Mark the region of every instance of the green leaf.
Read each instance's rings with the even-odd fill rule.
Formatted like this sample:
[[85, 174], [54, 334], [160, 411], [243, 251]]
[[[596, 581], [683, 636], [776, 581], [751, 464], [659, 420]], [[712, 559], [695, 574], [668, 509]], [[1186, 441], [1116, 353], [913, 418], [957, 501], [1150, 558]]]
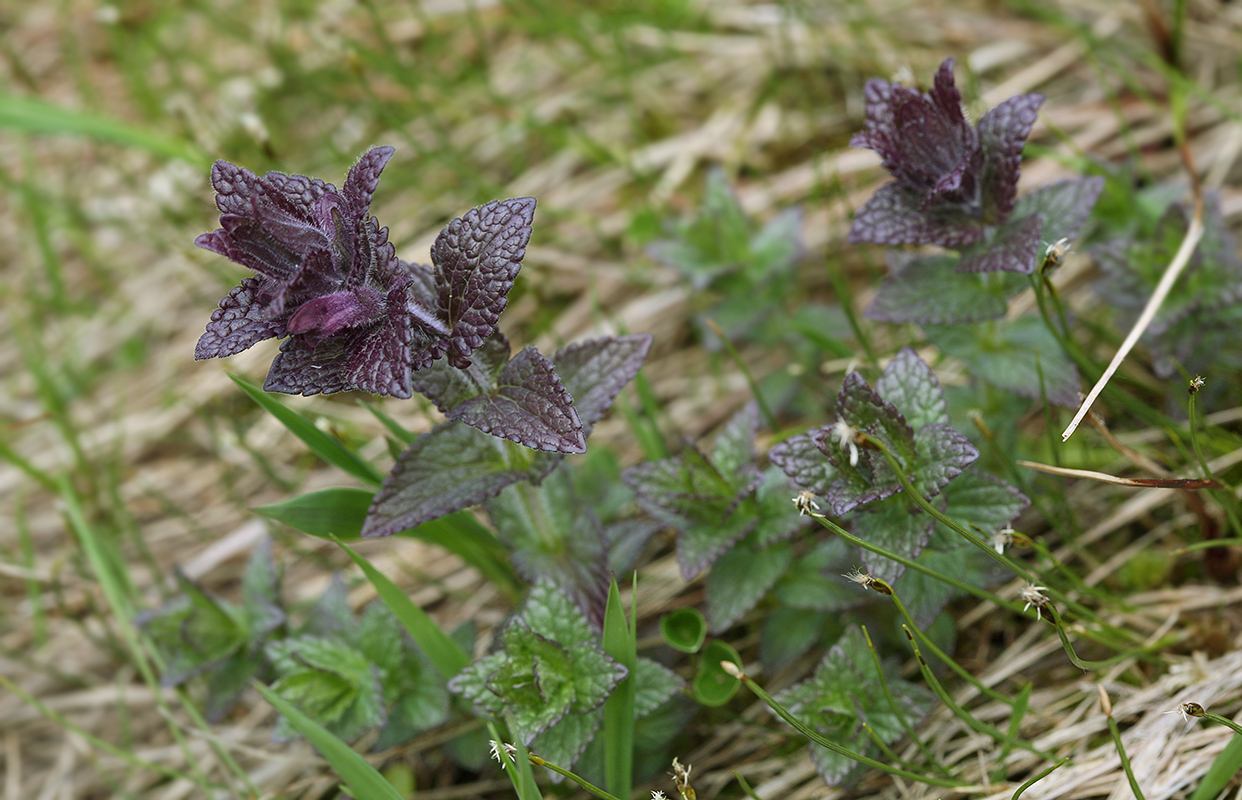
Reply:
[[231, 379], [258, 405], [273, 416], [302, 441], [317, 455], [326, 462], [335, 466], [369, 484], [378, 485], [384, 478], [373, 465], [357, 456], [339, 441], [320, 430], [314, 423], [289, 408], [258, 387], [235, 375], [229, 375]]
[[795, 561], [789, 572], [780, 579], [775, 589], [776, 597], [783, 605], [804, 610], [835, 612], [864, 605], [867, 597], [842, 578], [842, 574], [856, 564], [857, 552], [840, 539], [834, 538], [819, 543], [810, 551]]
[[485, 502], [485, 507], [499, 538], [511, 547], [513, 563], [525, 578], [533, 582], [543, 579], [549, 580], [563, 591], [598, 625], [603, 620], [608, 574], [605, 534], [598, 517], [578, 499], [567, 470], [563, 468], [554, 471], [537, 486], [522, 482], [507, 487], [496, 497]]
[[273, 690], [256, 683], [255, 687], [282, 716], [293, 730], [305, 737], [324, 757], [341, 778], [355, 797], [367, 800], [404, 800], [374, 767], [339, 738], [282, 698]]
[[990, 329], [966, 327], [924, 326], [929, 337], [945, 354], [966, 361], [969, 374], [1006, 391], [1037, 399], [1041, 398], [1040, 371], [1042, 372], [1048, 400], [1062, 406], [1076, 406], [1080, 382], [1074, 363], [1065, 354], [1056, 339], [1039, 317], [1023, 317], [1016, 320], [992, 323]]
[[[574, 764], [601, 727], [601, 712], [597, 711], [589, 714], [569, 714], [538, 736], [531, 745], [531, 749], [550, 763], [560, 766]], [[560, 783], [564, 777], [554, 773], [550, 775], [553, 783]]]
[[374, 492], [355, 488], [328, 488], [311, 492], [279, 502], [251, 508], [254, 512], [278, 521], [295, 529], [322, 538], [339, 537], [345, 540], [358, 539]]
[[904, 347], [896, 354], [875, 384], [876, 392], [900, 411], [910, 426], [916, 431], [929, 424], [948, 424], [950, 420], [944, 395], [938, 380], [930, 368], [916, 353], [912, 348]]
[[[879, 750], [860, 723], [865, 720], [882, 741], [891, 742], [905, 734], [905, 727], [889, 705], [882, 690], [872, 657], [864, 637], [856, 627], [851, 627], [827, 653], [811, 679], [777, 696], [777, 701], [802, 722], [838, 744], [863, 755], [875, 755]], [[930, 710], [933, 700], [929, 691], [904, 680], [895, 672], [886, 676], [888, 687], [908, 718], [919, 718]], [[856, 761], [812, 743], [810, 750], [821, 776], [830, 785], [840, 785], [856, 765]]]
[[982, 530], [984, 537], [998, 531], [1016, 519], [1031, 503], [1021, 491], [1000, 479], [970, 467], [953, 480], [944, 490], [943, 497], [947, 504], [946, 512], [953, 520], [966, 527], [974, 526]]
[[635, 669], [635, 717], [640, 720], [652, 714], [684, 686], [684, 681], [673, 671], [650, 659], [638, 656]]
[[438, 626], [409, 596], [353, 549], [338, 540], [338, 544], [360, 568], [375, 588], [379, 596], [426, 655], [444, 680], [448, 680], [469, 666], [470, 656]]
[[[860, 538], [897, 555], [912, 559], [918, 556], [930, 538], [935, 527], [935, 520], [926, 515], [906, 497], [898, 495], [869, 505], [857, 511], [851, 518], [853, 533]], [[867, 570], [879, 579], [891, 582], [901, 576], [906, 568], [902, 564], [866, 550], [863, 557]]]
[[722, 661], [730, 661], [741, 668], [742, 664], [740, 657], [734, 648], [721, 640], [711, 640], [704, 649], [701, 656], [698, 670], [692, 684], [692, 691], [696, 700], [703, 705], [713, 707], [724, 705], [736, 694], [741, 684], [740, 680], [722, 669], [720, 665]]
[[722, 555], [712, 566], [706, 583], [706, 608], [712, 631], [718, 633], [726, 629], [758, 604], [789, 566], [795, 556], [792, 547], [784, 542], [768, 548], [752, 548], [743, 543]]
[[822, 639], [828, 637], [835, 639], [843, 630], [839, 617], [824, 612], [779, 606], [766, 616], [761, 629], [759, 650], [760, 658], [766, 669], [775, 672], [783, 669], [807, 652]]
[[659, 624], [661, 636], [668, 645], [684, 653], [695, 653], [700, 649], [707, 636], [707, 625], [702, 613], [692, 607], [687, 606], [668, 612], [661, 616]]
[[[355, 648], [341, 642], [314, 636], [297, 636], [268, 644], [266, 649], [279, 676], [272, 686], [273, 691], [325, 726], [337, 736], [347, 741], [355, 739], [365, 731], [383, 723], [385, 719], [382, 688], [369, 660]], [[279, 738], [291, 738], [297, 729], [286, 717], [277, 726], [273, 735]]]
[[863, 314], [868, 318], [895, 323], [912, 323], [941, 325], [970, 323], [1002, 318], [1007, 313], [1008, 298], [1030, 284], [1025, 276], [1014, 273], [957, 273], [958, 255], [941, 255], [922, 256], [903, 252], [889, 253], [890, 274], [883, 281], [874, 300]]

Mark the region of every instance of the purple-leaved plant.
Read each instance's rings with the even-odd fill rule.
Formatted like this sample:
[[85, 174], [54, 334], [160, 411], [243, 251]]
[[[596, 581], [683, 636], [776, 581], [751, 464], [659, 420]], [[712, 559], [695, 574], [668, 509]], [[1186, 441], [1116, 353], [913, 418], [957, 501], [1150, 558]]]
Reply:
[[1045, 97], [1038, 94], [1017, 95], [999, 104], [973, 125], [965, 117], [953, 75], [953, 59], [944, 60], [929, 91], [922, 92], [875, 78], [865, 85], [866, 127], [850, 144], [875, 150], [894, 180], [882, 186], [859, 210], [849, 232], [850, 242], [889, 245], [936, 245], [958, 253], [913, 256], [895, 251], [890, 261], [890, 275], [866, 314], [885, 321], [945, 324], [1004, 317], [1007, 297], [1026, 286], [1026, 281], [972, 278], [954, 273], [1032, 273], [1037, 263], [1041, 244], [1077, 234], [1104, 185], [1101, 178], [1074, 179], [1051, 185], [1018, 199], [1021, 153]]
[[432, 250], [433, 266], [411, 265], [398, 259], [387, 232], [368, 211], [382, 171], [394, 152], [392, 147], [377, 147], [367, 151], [349, 171], [342, 190], [317, 179], [271, 171], [262, 177], [234, 164], [218, 160], [211, 172], [221, 228], [198, 237], [195, 243], [255, 271], [221, 301], [196, 348], [195, 359], [231, 356], [265, 339], [286, 337], [264, 383], [265, 390], [304, 395], [356, 390], [405, 398], [412, 396], [411, 374], [443, 356], [456, 368], [469, 367], [469, 356], [495, 329], [529, 241], [535, 201], [531, 197], [491, 202], [455, 220], [441, 233]]

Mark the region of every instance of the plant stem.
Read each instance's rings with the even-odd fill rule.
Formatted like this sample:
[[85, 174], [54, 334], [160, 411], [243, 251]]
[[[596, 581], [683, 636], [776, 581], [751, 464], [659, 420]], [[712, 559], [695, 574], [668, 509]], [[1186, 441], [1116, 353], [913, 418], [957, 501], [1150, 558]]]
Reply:
[[720, 666], [728, 673], [734, 675], [783, 720], [801, 734], [816, 744], [857, 762], [880, 770], [889, 774], [932, 785], [948, 788], [954, 788], [967, 785], [963, 782], [917, 774], [891, 766], [861, 754], [852, 751], [826, 738], [800, 721], [761, 687], [753, 681], [732, 662], [723, 661]]

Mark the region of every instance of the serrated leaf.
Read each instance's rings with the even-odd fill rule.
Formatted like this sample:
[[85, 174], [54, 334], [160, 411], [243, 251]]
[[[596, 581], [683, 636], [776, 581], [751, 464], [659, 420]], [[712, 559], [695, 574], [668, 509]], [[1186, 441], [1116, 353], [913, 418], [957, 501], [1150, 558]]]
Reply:
[[450, 421], [419, 437], [399, 458], [373, 500], [361, 533], [362, 538], [388, 536], [478, 503], [497, 494], [506, 486], [528, 477], [527, 464], [511, 463], [512, 454], [503, 441], [460, 423]]
[[671, 670], [652, 660], [644, 657], [639, 657], [636, 662], [635, 675], [635, 718], [640, 719], [649, 715], [677, 693], [684, 685], [684, 680]]
[[982, 224], [962, 208], [952, 205], [924, 206], [924, 193], [904, 186], [895, 181], [882, 186], [857, 212], [849, 232], [848, 241], [852, 243], [871, 243], [880, 245], [933, 244], [948, 248], [960, 248], [980, 240], [984, 232]]
[[[279, 676], [272, 686], [273, 691], [325, 726], [342, 740], [351, 741], [366, 730], [384, 724], [385, 718], [382, 689], [368, 659], [355, 649], [341, 642], [310, 636], [299, 636], [268, 644], [266, 650]], [[283, 726], [278, 724], [276, 735], [284, 737], [292, 732], [287, 722]]]
[[512, 548], [512, 561], [517, 570], [532, 583], [546, 578], [568, 595], [596, 626], [602, 624], [609, 573], [603, 527], [591, 509], [583, 506], [575, 497], [572, 484], [565, 470], [556, 470], [536, 486], [523, 482], [507, 487], [496, 497], [485, 502], [485, 507], [499, 538]]
[[1017, 489], [1000, 479], [972, 468], [966, 470], [946, 486], [942, 495], [947, 505], [946, 512], [953, 520], [966, 527], [975, 526], [983, 530], [984, 536], [996, 532], [1017, 518], [1030, 504], [1029, 499]]
[[1027, 94], [1012, 97], [1000, 103], [981, 118], [978, 125], [979, 146], [984, 156], [981, 185], [984, 195], [985, 214], [989, 223], [1004, 221], [1012, 212], [1020, 173], [1019, 166], [1025, 142], [1037, 118], [1038, 110], [1046, 98], [1039, 94]]
[[754, 442], [758, 429], [758, 405], [752, 402], [747, 404], [728, 421], [718, 434], [712, 450], [711, 461], [716, 470], [723, 475], [735, 475], [740, 470], [753, 470], [754, 452]]
[[441, 412], [447, 412], [465, 401], [492, 390], [501, 371], [510, 361], [510, 346], [507, 338], [497, 331], [492, 333], [471, 356], [471, 364], [465, 368], [454, 367], [445, 360], [436, 360], [427, 368], [414, 372], [412, 379], [412, 388], [432, 401]]
[[930, 256], [891, 250], [887, 255], [890, 270], [873, 301], [863, 313], [869, 318], [893, 323], [911, 322], [923, 324], [957, 324], [1002, 318], [1007, 310], [1007, 298], [1029, 284], [1019, 276], [979, 275], [958, 273], [959, 257], [941, 254]]
[[562, 385], [549, 361], [532, 347], [527, 347], [502, 369], [493, 393], [479, 395], [459, 403], [447, 412], [449, 419], [461, 421], [494, 436], [502, 437], [534, 449], [563, 453], [583, 453], [586, 447], [581, 425], [571, 397]]
[[771, 462], [776, 465], [797, 485], [821, 497], [825, 497], [837, 475], [836, 469], [815, 443], [819, 439], [829, 434], [832, 426], [822, 426], [791, 437], [773, 447], [768, 454]]
[[536, 201], [532, 198], [517, 198], [485, 204], [452, 221], [440, 234], [431, 250], [437, 293], [437, 308], [451, 330], [449, 337], [428, 345], [438, 353], [444, 353], [453, 366], [463, 368], [469, 365], [469, 357], [495, 329], [497, 320], [507, 304], [507, 296], [517, 275], [530, 238]]
[[1038, 214], [1043, 223], [1041, 237], [1050, 244], [1064, 238], [1074, 239], [1088, 218], [1104, 186], [1104, 177], [1089, 177], [1063, 181], [1038, 188], [1017, 200], [1012, 216], [1019, 217]]
[[[574, 764], [597, 733], [601, 725], [601, 714], [597, 712], [582, 714], [569, 714], [536, 738], [530, 746], [533, 751], [548, 762], [567, 768]], [[559, 774], [548, 772], [552, 783], [558, 783], [565, 779]]]
[[725, 630], [756, 605], [785, 571], [793, 560], [793, 549], [786, 542], [771, 547], [756, 550], [746, 546], [735, 547], [722, 555], [713, 564], [706, 583], [706, 608], [712, 631], [717, 634]]
[[834, 616], [823, 612], [787, 607], [778, 607], [765, 617], [761, 630], [759, 650], [760, 659], [766, 669], [775, 672], [780, 671], [810, 650], [831, 629]]
[[647, 334], [607, 337], [572, 344], [557, 352], [552, 359], [557, 375], [573, 399], [585, 436], [589, 435], [591, 429], [608, 411], [622, 388], [638, 373], [650, 349], [652, 337]]
[[762, 479], [755, 496], [756, 514], [759, 520], [751, 538], [758, 547], [767, 547], [791, 537], [806, 524], [807, 520], [797, 512], [793, 502], [796, 491], [785, 474], [777, 467], [770, 467], [763, 472]]
[[925, 497], [935, 496], [970, 464], [978, 459], [978, 450], [962, 435], [947, 424], [929, 424], [919, 429], [915, 435], [917, 459], [912, 478], [912, 484], [916, 491]]
[[1004, 390], [1034, 398], [1041, 398], [1040, 369], [1043, 375], [1044, 389], [1050, 402], [1067, 407], [1076, 406], [1080, 382], [1076, 368], [1040, 318], [1027, 316], [1007, 323], [998, 323], [994, 330], [986, 335], [964, 328], [937, 326], [924, 326], [927, 334], [945, 354], [961, 359], [969, 365], [970, 374]]
[[340, 739], [307, 715], [299, 711], [295, 705], [284, 700], [274, 691], [260, 684], [255, 687], [288, 722], [289, 726], [308, 739], [330, 764], [356, 797], [372, 800], [403, 800], [401, 796], [384, 777], [360, 755]]
[[[873, 660], [865, 639], [857, 627], [850, 627], [827, 653], [811, 679], [777, 696], [777, 700], [802, 722], [832, 740], [855, 752], [874, 756], [879, 749], [861, 723], [864, 719], [882, 741], [891, 742], [905, 734], [905, 727], [893, 711], [880, 687]], [[885, 679], [901, 711], [912, 724], [928, 712], [934, 700], [929, 691], [889, 673]], [[853, 760], [811, 743], [811, 754], [823, 779], [831, 785], [839, 785], [857, 764]]]
[[875, 384], [875, 389], [879, 396], [900, 410], [906, 421], [916, 431], [925, 425], [935, 423], [949, 424], [947, 405], [938, 380], [927, 365], [911, 347], [901, 349], [891, 361]]
[[[917, 557], [929, 540], [936, 525], [935, 521], [901, 494], [871, 504], [852, 515], [852, 531], [857, 537], [897, 555], [912, 559]], [[866, 550], [863, 557], [867, 570], [877, 578], [891, 583], [903, 574], [906, 568], [903, 564]]]
[[[926, 548], [916, 560], [932, 570], [977, 586], [985, 586], [1005, 577], [1005, 572], [974, 545], [963, 545], [952, 549]], [[894, 590], [903, 600], [909, 613], [919, 626], [925, 628], [933, 622], [950, 600], [962, 593], [951, 585], [916, 570], [907, 570], [893, 586]], [[931, 540], [939, 546], [940, 531]], [[959, 542], [960, 535], [952, 534]]]
[[989, 240], [978, 242], [963, 250], [956, 271], [966, 273], [991, 272], [1008, 272], [1028, 274], [1034, 271], [1042, 237], [1044, 239], [1042, 220], [1038, 214], [1024, 217], [1012, 217], [1000, 226]]

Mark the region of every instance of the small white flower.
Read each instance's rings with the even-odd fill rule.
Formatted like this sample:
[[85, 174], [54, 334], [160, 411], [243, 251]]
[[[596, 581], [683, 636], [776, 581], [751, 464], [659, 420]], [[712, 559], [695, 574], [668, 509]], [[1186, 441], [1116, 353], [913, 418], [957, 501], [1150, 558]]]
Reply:
[[1188, 388], [1188, 392], [1192, 395], [1197, 393], [1205, 384], [1205, 378], [1197, 374], [1191, 381]]
[[1006, 548], [1013, 544], [1013, 538], [1015, 531], [1012, 527], [1007, 525], [992, 536], [991, 543], [993, 548], [998, 554], [1002, 554]]
[[1037, 611], [1037, 619], [1042, 619], [1041, 610], [1048, 605], [1048, 599], [1043, 593], [1047, 588], [1029, 583], [1019, 592], [1019, 598], [1025, 602], [1024, 608], [1024, 612], [1034, 605]]
[[[491, 756], [494, 759], [506, 770], [509, 762], [501, 757], [500, 752], [500, 743], [494, 740], [489, 740]], [[517, 750], [515, 746], [511, 744], [505, 743], [504, 746], [505, 751], [511, 760], [516, 758]]]
[[1051, 270], [1055, 269], [1061, 265], [1066, 255], [1072, 250], [1072, 246], [1068, 238], [1064, 237], [1047, 246], [1045, 253], [1044, 270]]
[[1189, 702], [1178, 705], [1175, 709], [1165, 712], [1165, 714], [1176, 713], [1180, 713], [1185, 721], [1189, 721], [1191, 717], [1198, 717], [1206, 713], [1203, 707], [1197, 703]]
[[800, 515], [806, 516], [810, 516], [816, 513], [820, 510], [820, 505], [816, 502], [814, 493], [807, 490], [801, 490], [799, 494], [792, 499], [798, 510]]
[[651, 800], [667, 800], [666, 795], [661, 791], [655, 790], [651, 792]]
[[849, 573], [843, 574], [843, 577], [866, 588], [870, 588], [875, 582], [875, 578], [869, 573], [863, 572], [861, 568], [856, 568]]
[[843, 420], [838, 419], [832, 427], [832, 433], [841, 449], [848, 451], [850, 465], [856, 467], [859, 459], [859, 450], [855, 440], [858, 434], [858, 430]]

